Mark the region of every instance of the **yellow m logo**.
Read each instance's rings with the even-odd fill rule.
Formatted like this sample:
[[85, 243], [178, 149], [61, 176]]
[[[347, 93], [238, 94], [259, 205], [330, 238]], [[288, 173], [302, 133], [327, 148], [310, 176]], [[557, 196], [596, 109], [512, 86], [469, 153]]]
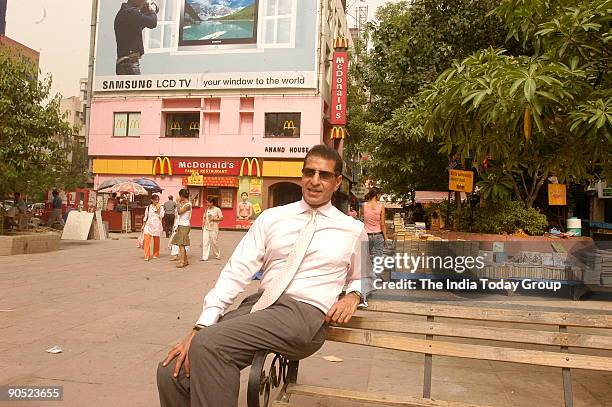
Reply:
[[339, 126], [335, 126], [331, 128], [330, 133], [330, 138], [333, 139], [344, 139], [345, 137], [345, 133], [346, 133], [344, 128]]
[[189, 130], [191, 131], [195, 130], [199, 130], [200, 127], [199, 122], [194, 122], [196, 121], [192, 122], [191, 122], [189, 126]]
[[178, 131], [182, 130], [182, 128], [180, 124], [181, 123], [177, 121], [173, 121], [171, 125], [170, 130], [178, 130]]
[[122, 119], [120, 119], [115, 121], [115, 128], [120, 129], [126, 128], [126, 121]]
[[[154, 162], [153, 164], [152, 173], [154, 175], [165, 175], [167, 171], [167, 175], [172, 175], [172, 168], [170, 160], [168, 157], [157, 157]], [[158, 163], [159, 165], [159, 173], [158, 170]]]
[[344, 49], [348, 48], [349, 45], [348, 38], [344, 36], [339, 36], [335, 38], [334, 44], [334, 48], [340, 49]]
[[284, 130], [290, 129], [292, 130], [296, 128], [294, 122], [295, 121], [289, 120], [284, 122], [283, 127]]
[[247, 176], [253, 176], [253, 165], [255, 165], [256, 170], [255, 177], [261, 177], [261, 172], [259, 163], [257, 158], [251, 158], [253, 159], [245, 158], [244, 158], [241, 164], [239, 176], [244, 176], [244, 171], [245, 165], [246, 163], [247, 172]]

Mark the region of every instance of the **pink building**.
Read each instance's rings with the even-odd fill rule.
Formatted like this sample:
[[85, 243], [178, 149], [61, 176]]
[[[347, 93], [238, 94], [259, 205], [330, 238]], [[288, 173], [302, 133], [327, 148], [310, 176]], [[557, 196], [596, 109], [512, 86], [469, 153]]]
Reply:
[[[208, 9], [200, 8], [198, 0], [168, 0], [160, 1], [156, 27], [143, 29], [144, 54], [139, 60], [140, 74], [126, 75], [116, 66], [122, 35], [113, 29], [115, 19], [119, 17], [122, 0], [101, 1], [98, 18], [95, 76], [89, 131], [89, 154], [93, 160], [94, 189], [111, 177], [154, 179], [163, 189], [162, 202], [170, 195], [176, 196], [180, 188], [188, 188], [195, 209], [191, 225], [200, 226], [207, 197], [216, 197], [224, 214], [223, 228], [247, 228], [263, 209], [297, 200], [302, 196], [299, 185], [303, 157], [312, 145], [324, 143], [342, 151], [344, 132], [342, 126], [332, 127], [329, 121], [333, 114], [332, 81], [336, 90], [347, 84], [336, 85], [337, 75], [334, 51], [337, 37], [349, 37], [342, 0], [266, 0], [238, 1], [234, 10], [219, 8], [212, 24]], [[348, 198], [349, 178], [348, 173], [339, 195], [339, 203]], [[247, 13], [252, 21], [243, 21]], [[234, 14], [242, 17], [232, 20]]]

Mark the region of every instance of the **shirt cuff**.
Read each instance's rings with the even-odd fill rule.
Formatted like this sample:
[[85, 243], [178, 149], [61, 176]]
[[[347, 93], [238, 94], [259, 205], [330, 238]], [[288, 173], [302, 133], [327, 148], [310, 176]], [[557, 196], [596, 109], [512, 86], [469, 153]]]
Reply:
[[216, 323], [219, 319], [222, 313], [222, 309], [218, 307], [209, 307], [204, 310], [201, 315], [196, 322], [195, 325], [210, 326]]

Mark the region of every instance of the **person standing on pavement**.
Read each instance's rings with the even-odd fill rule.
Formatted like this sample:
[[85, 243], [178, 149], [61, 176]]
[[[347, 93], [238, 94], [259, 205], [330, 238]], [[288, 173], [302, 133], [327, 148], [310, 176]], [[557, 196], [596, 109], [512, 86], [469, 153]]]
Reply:
[[175, 221], [176, 203], [174, 200], [172, 195], [168, 195], [168, 200], [163, 204], [164, 210], [163, 224], [163, 228], [167, 238], [171, 236], [173, 229]]
[[[238, 403], [241, 370], [250, 365], [257, 350], [268, 350], [286, 355], [290, 360], [298, 360], [313, 355], [325, 342], [326, 323], [348, 323], [359, 305], [365, 305], [365, 297], [372, 289], [373, 278], [371, 265], [362, 253], [367, 237], [362, 223], [342, 213], [331, 204], [332, 196], [342, 183], [342, 160], [336, 150], [324, 145], [316, 145], [307, 152], [302, 171], [302, 200], [286, 205], [268, 209], [261, 213], [236, 248], [214, 286], [205, 297], [202, 314], [185, 338], [171, 349], [163, 362], [158, 365], [157, 380], [161, 407], [236, 407]], [[226, 312], [259, 269], [263, 271], [260, 292], [246, 298], [237, 309]]]
[[221, 259], [218, 241], [219, 228], [219, 224], [223, 219], [223, 213], [217, 205], [217, 199], [210, 196], [207, 200], [207, 209], [204, 214], [202, 222], [203, 226], [202, 230], [203, 234], [202, 253], [201, 261], [207, 261], [209, 257], [211, 249], [213, 254], [217, 260]]
[[62, 208], [63, 202], [57, 190], [52, 190], [52, 197], [51, 204], [52, 210], [49, 217], [47, 224], [50, 227], [57, 222], [62, 226], [65, 224], [63, 219]]
[[164, 214], [164, 207], [159, 204], [159, 196], [154, 194], [151, 198], [151, 204], [146, 208], [143, 222], [144, 244], [144, 261], [150, 261], [150, 246], [152, 239], [154, 248], [153, 253], [153, 259], [158, 258], [160, 253], [160, 237], [163, 229], [162, 225], [162, 221]]
[[373, 187], [365, 196], [366, 201], [363, 206], [364, 210], [364, 214], [363, 218], [368, 236], [370, 258], [379, 257], [383, 256], [385, 244], [387, 240], [387, 233], [385, 221], [385, 208], [379, 201], [380, 195], [382, 195], [382, 191], [377, 187]]
[[14, 192], [14, 207], [16, 208], [15, 215], [15, 222], [16, 220], [18, 231], [26, 228], [27, 209], [27, 205], [21, 197], [21, 194], [18, 192]]
[[179, 191], [179, 199], [177, 211], [178, 218], [177, 219], [177, 229], [171, 243], [175, 245], [179, 246], [179, 264], [175, 267], [180, 268], [184, 268], [189, 264], [187, 254], [186, 247], [190, 245], [189, 235], [191, 227], [190, 223], [192, 212], [192, 206], [189, 200], [189, 190], [184, 188]]

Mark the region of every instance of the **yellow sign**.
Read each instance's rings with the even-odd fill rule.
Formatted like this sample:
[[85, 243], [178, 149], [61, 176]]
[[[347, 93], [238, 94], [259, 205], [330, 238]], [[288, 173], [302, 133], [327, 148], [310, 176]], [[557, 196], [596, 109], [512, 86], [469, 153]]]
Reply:
[[344, 36], [339, 36], [335, 38], [334, 43], [334, 48], [344, 49], [348, 48], [349, 44], [348, 38]]
[[[259, 163], [257, 158], [251, 158], [253, 159], [245, 158], [244, 158], [241, 164], [240, 169], [239, 176], [244, 176], [244, 172], [245, 164], [246, 162], [246, 166], [247, 170], [246, 175], [249, 176], [261, 177], [261, 171]], [[253, 174], [253, 166], [255, 166], [256, 170], [256, 172], [254, 176]]]
[[296, 128], [294, 122], [295, 121], [289, 120], [287, 121], [285, 121], [283, 127], [284, 130], [291, 129], [293, 129], [292, 130]]
[[260, 178], [251, 178], [249, 184], [249, 195], [256, 196], [260, 196], [262, 193], [262, 181], [264, 181]]
[[473, 191], [473, 171], [455, 170], [449, 170], [449, 190], [454, 191], [459, 191], [469, 193]]
[[548, 184], [548, 201], [549, 205], [562, 206], [567, 205], [566, 198], [566, 184]]
[[188, 179], [188, 185], [191, 186], [204, 186], [204, 178], [197, 170], [193, 170]]
[[[167, 175], [172, 175], [172, 166], [169, 158], [167, 157], [157, 157], [153, 163], [152, 174], [155, 175], [159, 174], [160, 175], [165, 175], [167, 170]], [[159, 172], [157, 172], [158, 165], [159, 163]]]
[[255, 203], [254, 205], [253, 203], [253, 210], [255, 214], [258, 214], [262, 212], [261, 205], [259, 203]]
[[346, 133], [344, 128], [340, 126], [335, 126], [331, 128], [330, 133], [330, 138], [333, 139], [344, 139], [345, 137], [345, 133]]

